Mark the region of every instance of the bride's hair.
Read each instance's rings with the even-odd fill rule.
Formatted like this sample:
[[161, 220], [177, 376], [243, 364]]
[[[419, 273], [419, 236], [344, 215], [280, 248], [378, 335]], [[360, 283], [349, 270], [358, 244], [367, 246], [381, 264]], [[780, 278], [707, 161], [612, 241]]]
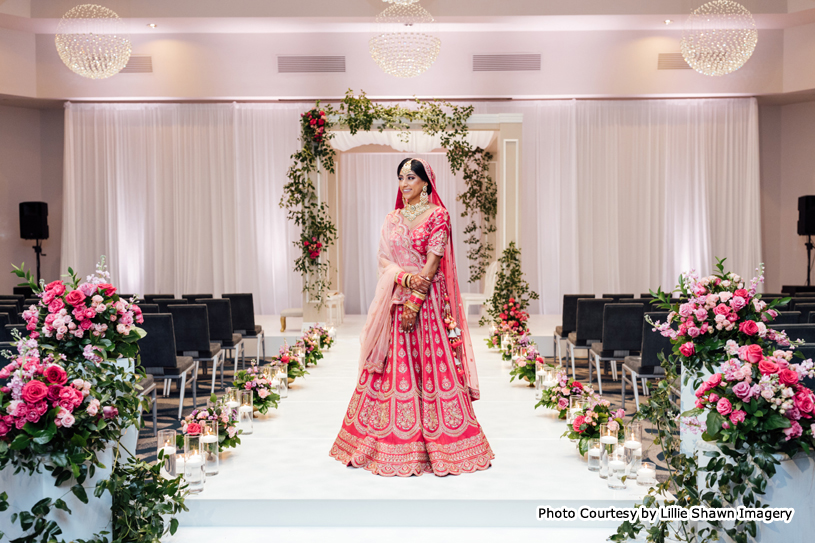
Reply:
[[412, 160], [411, 169], [419, 178], [428, 183], [427, 188], [428, 195], [432, 194], [433, 187], [430, 182], [429, 177], [426, 171], [422, 162], [415, 159], [407, 158], [402, 160], [399, 164], [397, 168], [397, 177], [401, 174], [401, 170], [404, 165], [408, 160]]

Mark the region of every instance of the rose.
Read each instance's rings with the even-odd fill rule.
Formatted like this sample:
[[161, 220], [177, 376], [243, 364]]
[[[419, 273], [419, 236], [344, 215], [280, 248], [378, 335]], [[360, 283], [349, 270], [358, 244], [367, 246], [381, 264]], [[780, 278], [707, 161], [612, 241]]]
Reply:
[[617, 421], [613, 420], [607, 423], [607, 429], [609, 432], [616, 433], [619, 431], [619, 424]]
[[97, 285], [98, 292], [103, 292], [106, 296], [111, 297], [115, 294], [116, 288], [109, 284], [106, 283]]
[[721, 373], [715, 373], [709, 378], [707, 382], [708, 382], [710, 389], [717, 387], [722, 381], [722, 377], [723, 377]]
[[734, 425], [744, 421], [746, 417], [745, 411], [741, 410], [734, 410], [730, 415], [730, 420]]
[[568, 401], [564, 398], [560, 398], [558, 401], [558, 410], [562, 410], [567, 408], [568, 406]]
[[60, 366], [55, 364], [47, 367], [44, 373], [44, 377], [52, 384], [64, 385], [67, 381], [67, 372]]
[[752, 363], [756, 363], [760, 362], [763, 358], [763, 350], [759, 345], [755, 344], [750, 345], [741, 347], [739, 350], [739, 358], [745, 361]]
[[708, 400], [712, 404], [717, 402], [720, 399], [718, 395], [714, 393], [713, 393], [709, 395]]
[[744, 298], [738, 296], [734, 296], [730, 301], [730, 306], [734, 309], [732, 310], [738, 311], [744, 308], [748, 304]]
[[62, 391], [62, 386], [55, 384], [48, 387], [47, 396], [47, 400], [53, 403], [59, 400], [61, 389]]
[[727, 398], [721, 398], [718, 402], [716, 408], [720, 415], [725, 416], [732, 412], [732, 406], [730, 402]]
[[[103, 417], [107, 420], [113, 419], [118, 416], [118, 409], [113, 406], [104, 406], [103, 409]], [[195, 424], [194, 422], [190, 425]], [[199, 431], [200, 433], [200, 426]]]
[[55, 296], [61, 296], [65, 291], [65, 287], [61, 280], [58, 280], [50, 283], [46, 286], [46, 291], [52, 292]]
[[693, 342], [687, 342], [680, 346], [679, 351], [684, 357], [688, 357], [692, 356], [695, 352], [695, 346]]
[[22, 387], [21, 396], [24, 401], [29, 404], [33, 404], [43, 400], [46, 396], [48, 391], [46, 385], [40, 381], [32, 380], [27, 383]]
[[749, 298], [749, 294], [747, 290], [745, 289], [738, 289], [733, 293], [735, 297], [736, 296], [746, 299]]
[[72, 306], [76, 307], [83, 304], [86, 298], [85, 294], [84, 294], [79, 290], [73, 290], [67, 294], [65, 298], [67, 303]]
[[802, 428], [800, 424], [796, 421], [791, 421], [791, 427], [783, 429], [783, 431], [786, 436], [786, 441], [796, 438], [800, 437], [802, 434]]
[[759, 362], [758, 366], [759, 370], [762, 375], [769, 375], [777, 373], [779, 369], [778, 365], [774, 362], [768, 359], [766, 359]]
[[799, 393], [794, 396], [794, 404], [801, 412], [806, 413], [812, 413], [815, 408], [815, 401], [812, 395], [806, 391]]
[[582, 430], [581, 432], [580, 427], [585, 421], [585, 417], [583, 416], [577, 416], [575, 418], [572, 426], [574, 431], [578, 433], [582, 433]]
[[743, 321], [739, 326], [739, 330], [743, 333], [749, 336], [757, 335], [758, 331], [757, 323], [751, 320]]
[[187, 433], [191, 435], [195, 435], [200, 434], [201, 430], [201, 426], [198, 423], [192, 422], [188, 424], [186, 429]]
[[742, 381], [733, 386], [733, 392], [741, 401], [749, 402], [751, 395], [752, 388], [751, 385], [744, 381]]
[[87, 414], [93, 416], [97, 415], [100, 405], [100, 403], [98, 399], [94, 398], [90, 402], [86, 409]]
[[62, 427], [69, 428], [75, 423], [75, 417], [69, 412], [65, 412], [65, 414], [61, 417], [60, 418]]
[[783, 384], [787, 386], [792, 386], [798, 383], [799, 379], [797, 372], [787, 369], [782, 369], [779, 374], [779, 381]]
[[708, 314], [707, 310], [703, 308], [698, 308], [695, 312], [696, 319], [700, 322], [707, 320]]

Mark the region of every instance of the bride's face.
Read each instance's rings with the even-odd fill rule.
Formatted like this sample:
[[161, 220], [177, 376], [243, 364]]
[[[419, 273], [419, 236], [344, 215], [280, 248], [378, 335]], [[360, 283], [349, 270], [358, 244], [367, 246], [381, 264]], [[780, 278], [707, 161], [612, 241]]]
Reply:
[[414, 204], [418, 203], [421, 195], [422, 188], [429, 183], [424, 181], [412, 171], [404, 175], [398, 175], [399, 187], [402, 194], [409, 204]]

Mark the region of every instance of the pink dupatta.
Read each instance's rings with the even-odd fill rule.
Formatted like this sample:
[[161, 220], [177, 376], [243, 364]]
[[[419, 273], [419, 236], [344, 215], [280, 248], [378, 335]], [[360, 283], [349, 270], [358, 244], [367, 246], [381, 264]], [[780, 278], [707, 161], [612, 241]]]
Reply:
[[[382, 372], [389, 351], [391, 334], [391, 306], [399, 297], [399, 290], [404, 287], [397, 287], [394, 282], [396, 275], [402, 270], [412, 273], [418, 273], [422, 270], [410, 259], [410, 247], [409, 232], [397, 215], [397, 211], [389, 214], [382, 228], [378, 251], [379, 275], [374, 298], [370, 306], [367, 319], [361, 335], [360, 372], [364, 370]], [[470, 335], [466, 317], [463, 313], [463, 305], [459, 286], [451, 231], [447, 245], [439, 267], [444, 274], [452, 313], [461, 330], [463, 343], [459, 350], [464, 371], [464, 375], [472, 400], [477, 400], [480, 396], [477, 374]], [[434, 172], [427, 162], [421, 159], [415, 159], [422, 163], [429, 177], [430, 183], [433, 188], [430, 198], [431, 203], [446, 209], [436, 189], [436, 180]], [[404, 229], [400, 237], [406, 241], [397, 245], [390, 242], [393, 233], [396, 228]], [[395, 211], [404, 207], [401, 194], [397, 189]]]

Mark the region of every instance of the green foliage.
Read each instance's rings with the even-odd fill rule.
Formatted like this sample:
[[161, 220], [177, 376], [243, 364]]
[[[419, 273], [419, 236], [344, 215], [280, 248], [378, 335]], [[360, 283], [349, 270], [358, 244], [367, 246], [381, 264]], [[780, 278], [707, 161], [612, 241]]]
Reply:
[[[320, 167], [331, 173], [335, 172], [335, 152], [329, 142], [334, 136], [331, 129], [339, 125], [346, 125], [352, 134], [362, 131], [379, 130], [397, 130], [402, 141], [408, 141], [411, 124], [420, 123], [424, 132], [431, 136], [439, 134], [442, 147], [446, 148], [449, 164], [453, 172], [462, 172], [467, 188], [458, 198], [464, 205], [465, 210], [462, 215], [471, 219], [465, 229], [466, 241], [471, 247], [467, 254], [470, 261], [470, 283], [482, 278], [490, 261], [493, 247], [488, 241], [488, 235], [495, 232], [495, 220], [497, 213], [497, 186], [488, 173], [492, 155], [481, 148], [474, 148], [465, 140], [468, 133], [467, 120], [473, 113], [473, 106], [461, 107], [442, 101], [415, 101], [417, 108], [411, 109], [399, 105], [389, 106], [374, 103], [363, 93], [356, 97], [349, 88], [337, 111], [330, 105], [322, 106], [317, 102], [315, 108], [303, 114], [301, 126], [301, 140], [303, 147], [291, 156], [293, 163], [287, 174], [289, 181], [285, 186], [280, 205], [288, 210], [288, 218], [302, 228], [302, 238], [296, 244], [303, 252], [295, 261], [295, 268], [304, 278], [304, 289], [321, 307], [325, 302], [325, 293], [329, 286], [329, 261], [323, 258], [313, 258], [310, 250], [303, 242], [320, 241], [325, 251], [337, 241], [337, 230], [329, 216], [326, 204], [319, 201], [313, 176]], [[312, 124], [310, 119], [318, 119], [323, 125]]]
[[497, 273], [495, 290], [493, 295], [486, 305], [487, 316], [482, 318], [480, 324], [485, 325], [491, 321], [497, 323], [501, 321], [500, 316], [503, 306], [513, 299], [520, 310], [524, 310], [528, 307], [530, 300], [539, 300], [539, 294], [531, 289], [521, 270], [521, 250], [511, 241], [499, 260], [499, 268]]

